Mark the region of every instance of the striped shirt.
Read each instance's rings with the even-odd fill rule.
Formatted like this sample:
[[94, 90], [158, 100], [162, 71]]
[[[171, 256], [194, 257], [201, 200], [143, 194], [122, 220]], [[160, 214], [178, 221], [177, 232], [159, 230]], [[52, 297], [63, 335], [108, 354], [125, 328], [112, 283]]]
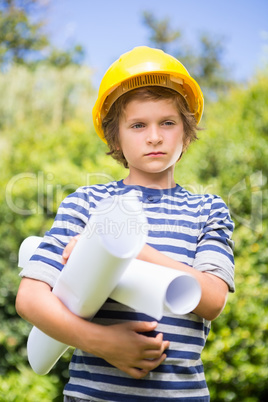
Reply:
[[[20, 275], [44, 281], [53, 286], [62, 268], [61, 259], [62, 251], [73, 236], [81, 232], [100, 200], [125, 193], [135, 188], [142, 203], [145, 215], [148, 221], [148, 232], [147, 243], [168, 256], [200, 271], [211, 273], [224, 280], [228, 284], [230, 292], [234, 291], [234, 277], [233, 244], [231, 239], [233, 224], [227, 207], [220, 197], [208, 194], [204, 195], [192, 194], [178, 185], [174, 188], [162, 190], [136, 186], [124, 185], [123, 180], [106, 184], [82, 187], [65, 199], [60, 206], [51, 230], [47, 232], [41, 244]], [[210, 328], [210, 322], [192, 313], [180, 316], [165, 312], [157, 327], [157, 331], [162, 332], [165, 340], [170, 340], [170, 348], [166, 351], [167, 357], [162, 364], [141, 380], [134, 379], [96, 356], [75, 349], [70, 365], [70, 379], [64, 390], [64, 395], [95, 401], [162, 402], [170, 400], [183, 402], [198, 401], [209, 402], [209, 394], [205, 378], [201, 356]], [[129, 321], [152, 321], [153, 319], [109, 298], [93, 319], [94, 322], [105, 325]]]

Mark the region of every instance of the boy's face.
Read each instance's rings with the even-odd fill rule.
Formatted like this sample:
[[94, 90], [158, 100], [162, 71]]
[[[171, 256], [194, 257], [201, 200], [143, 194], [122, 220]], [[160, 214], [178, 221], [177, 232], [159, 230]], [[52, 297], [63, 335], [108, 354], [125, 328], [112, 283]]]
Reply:
[[[129, 177], [132, 181], [127, 184], [133, 184], [148, 185], [148, 176], [152, 181], [157, 177], [161, 176], [164, 180], [173, 177], [173, 173], [175, 165], [181, 155], [183, 148], [184, 131], [182, 119], [173, 101], [164, 99], [156, 101], [148, 100], [143, 101], [137, 100], [133, 100], [128, 103], [119, 121], [119, 138], [122, 151], [128, 163], [130, 172]], [[166, 185], [169, 185], [167, 181]]]

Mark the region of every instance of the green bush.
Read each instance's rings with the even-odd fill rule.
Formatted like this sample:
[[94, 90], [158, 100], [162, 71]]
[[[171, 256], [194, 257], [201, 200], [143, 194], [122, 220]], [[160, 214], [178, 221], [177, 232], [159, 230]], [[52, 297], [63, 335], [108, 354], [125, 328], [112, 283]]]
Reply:
[[[0, 185], [3, 190], [0, 194], [0, 277], [0, 318], [1, 322], [0, 335], [0, 375], [3, 381], [12, 374], [16, 377], [19, 367], [28, 367], [26, 344], [31, 326], [17, 315], [15, 309], [15, 300], [19, 284], [18, 249], [23, 240], [30, 235], [42, 235], [50, 228], [59, 205], [64, 197], [82, 185], [108, 181], [119, 176], [120, 166], [105, 157], [105, 147], [95, 135], [90, 122], [90, 110], [95, 96], [89, 81], [90, 71], [84, 68], [79, 69], [79, 75], [76, 67], [68, 67], [66, 71], [50, 67], [38, 69], [32, 72], [21, 66], [12, 68], [7, 74], [0, 74], [0, 83], [3, 96], [0, 101], [0, 127], [2, 127], [0, 141]], [[70, 352], [64, 355], [52, 371], [58, 379], [58, 387], [62, 388], [62, 384], [66, 381]], [[62, 119], [56, 122], [54, 115], [55, 101], [62, 112]], [[21, 394], [14, 388], [13, 393]], [[60, 99], [58, 91], [62, 91]]]
[[0, 377], [0, 402], [51, 402], [62, 401], [62, 395], [60, 391], [60, 386], [59, 381], [56, 375], [40, 376], [36, 375], [32, 370], [22, 367], [20, 371], [17, 373], [12, 372], [4, 377]]
[[182, 165], [177, 167], [178, 178], [183, 176], [190, 189], [205, 190], [222, 196], [229, 208], [236, 225], [234, 235], [236, 268], [235, 273], [236, 293], [230, 295], [224, 311], [212, 324], [212, 328], [202, 355], [205, 367], [206, 376], [211, 394], [211, 400], [217, 402], [237, 401], [250, 402], [264, 402], [268, 397], [268, 351], [267, 347], [268, 331], [268, 207], [267, 203], [268, 155], [268, 116], [267, 112], [268, 102], [268, 76], [264, 74], [256, 78], [248, 88], [235, 89], [230, 95], [207, 108], [204, 122], [205, 130], [201, 132], [199, 142], [192, 147], [182, 161]]

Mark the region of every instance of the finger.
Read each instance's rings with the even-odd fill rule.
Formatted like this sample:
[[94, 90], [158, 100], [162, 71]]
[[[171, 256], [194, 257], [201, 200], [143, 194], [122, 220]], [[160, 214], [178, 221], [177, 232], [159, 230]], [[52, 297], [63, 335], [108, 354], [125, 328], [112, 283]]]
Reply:
[[168, 341], [164, 341], [163, 339], [163, 335], [164, 334], [160, 333], [158, 335], [157, 333], [156, 339], [159, 343], [160, 342], [163, 349], [163, 351], [169, 347], [170, 346], [170, 342]]
[[169, 341], [165, 341], [163, 342], [164, 346], [164, 350], [168, 349], [170, 345], [170, 342]]
[[144, 359], [148, 359], [152, 360], [160, 358], [164, 352], [164, 348], [162, 347], [161, 349], [157, 350], [147, 350], [143, 353], [143, 357]]
[[73, 249], [76, 244], [78, 239], [80, 236], [81, 235], [77, 235], [73, 237], [63, 251], [62, 258], [62, 264], [66, 264], [71, 253]]
[[162, 354], [159, 358], [153, 359], [143, 359], [138, 365], [139, 368], [148, 372], [153, 370], [161, 364], [167, 357], [167, 355], [166, 354]]
[[161, 348], [151, 349], [146, 349], [143, 354], [143, 358], [146, 359], [156, 359], [160, 358], [165, 351], [169, 346], [169, 341], [163, 341], [160, 347]]
[[162, 333], [158, 333], [155, 337], [149, 337], [145, 335], [139, 335], [143, 337], [144, 346], [144, 350], [152, 350], [159, 351], [164, 350], [163, 347], [164, 343], [163, 339], [163, 335]]
[[137, 368], [131, 368], [126, 371], [127, 375], [128, 374], [132, 377], [136, 379], [141, 379], [145, 377], [149, 372], [148, 370]]
[[151, 322], [143, 321], [135, 321], [127, 323], [129, 326], [133, 331], [142, 333], [143, 332], [148, 332], [152, 331], [157, 328], [158, 323], [155, 321]]

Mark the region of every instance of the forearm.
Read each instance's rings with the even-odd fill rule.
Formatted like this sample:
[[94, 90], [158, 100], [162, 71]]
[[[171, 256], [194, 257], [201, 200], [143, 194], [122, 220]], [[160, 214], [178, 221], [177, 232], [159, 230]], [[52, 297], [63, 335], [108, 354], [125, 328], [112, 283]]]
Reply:
[[[94, 347], [97, 349], [96, 341], [100, 336], [99, 332], [102, 328], [77, 316], [70, 311], [51, 291], [49, 285], [41, 281], [37, 281], [32, 279], [23, 278], [19, 289], [16, 301], [16, 308], [19, 315], [48, 335], [61, 342], [86, 351], [91, 353]], [[89, 343], [87, 340], [90, 333], [91, 338]]]
[[61, 342], [95, 355], [104, 359], [109, 363], [137, 379], [142, 378], [148, 374], [148, 372], [159, 366], [166, 358], [164, 351], [169, 346], [169, 342], [163, 340], [163, 335], [160, 333], [153, 338], [141, 334], [157, 329], [157, 322], [127, 322], [106, 326], [101, 326], [85, 320], [75, 315], [51, 292], [51, 288], [46, 283], [27, 278], [23, 278], [20, 285], [16, 301], [16, 307], [17, 311], [20, 316], [34, 325], [49, 336]]
[[228, 286], [224, 281], [212, 274], [209, 274], [205, 272], [201, 272], [180, 262], [174, 260], [153, 248], [147, 245], [146, 245], [138, 256], [139, 259], [185, 272], [189, 273], [196, 278], [200, 285], [202, 294], [199, 304], [193, 312], [202, 317], [208, 320], [213, 320], [219, 315], [225, 306], [228, 294]]

